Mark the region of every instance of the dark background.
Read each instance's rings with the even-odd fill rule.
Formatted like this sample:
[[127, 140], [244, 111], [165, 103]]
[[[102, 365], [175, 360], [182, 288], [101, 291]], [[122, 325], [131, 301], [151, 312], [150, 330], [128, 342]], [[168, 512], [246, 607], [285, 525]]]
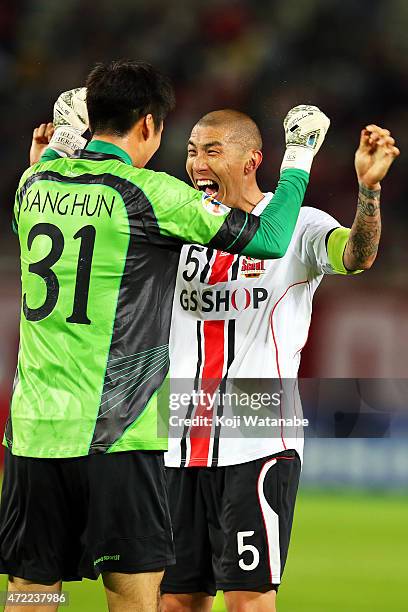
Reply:
[[60, 91], [83, 84], [86, 74], [95, 62], [123, 57], [139, 58], [155, 63], [172, 78], [177, 91], [177, 109], [167, 121], [162, 147], [150, 166], [185, 178], [184, 167], [185, 145], [192, 125], [203, 114], [216, 108], [231, 107], [247, 112], [259, 123], [264, 139], [265, 160], [260, 175], [262, 188], [269, 190], [275, 186], [283, 149], [282, 120], [288, 109], [299, 103], [312, 103], [321, 107], [332, 120], [328, 138], [316, 165], [306, 201], [333, 213], [344, 224], [351, 224], [356, 198], [353, 158], [361, 127], [372, 121], [392, 130], [403, 152], [383, 189], [385, 232], [378, 269], [405, 268], [406, 200], [406, 152], [408, 148], [407, 70], [408, 66], [408, 3], [404, 0], [324, 0], [248, 1], [150, 0], [146, 2], [130, 0], [88, 2], [79, 0], [2, 0], [0, 10], [0, 91], [2, 126], [0, 156], [2, 172], [1, 185], [1, 222], [7, 226], [17, 180], [27, 164], [27, 155], [33, 126], [50, 119], [54, 100]]

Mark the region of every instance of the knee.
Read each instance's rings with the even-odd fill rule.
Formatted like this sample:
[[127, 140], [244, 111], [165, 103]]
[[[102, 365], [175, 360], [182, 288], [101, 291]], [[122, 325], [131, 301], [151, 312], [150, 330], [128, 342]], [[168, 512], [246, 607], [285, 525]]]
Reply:
[[276, 612], [276, 592], [272, 590], [260, 593], [255, 592], [243, 591], [225, 592], [224, 596], [226, 607], [228, 612]]
[[163, 594], [161, 598], [160, 612], [210, 612], [212, 608], [212, 603], [213, 597], [205, 593], [195, 593], [193, 594]]
[[245, 601], [229, 602], [226, 601], [227, 612], [262, 612], [266, 611], [271, 612], [276, 612], [275, 603], [271, 601], [267, 603], [267, 608], [265, 604], [260, 607], [254, 607], [254, 603], [249, 601]]
[[183, 601], [180, 601], [180, 598], [175, 595], [167, 594], [163, 594], [161, 598], [160, 612], [190, 612], [191, 608], [187, 607]]

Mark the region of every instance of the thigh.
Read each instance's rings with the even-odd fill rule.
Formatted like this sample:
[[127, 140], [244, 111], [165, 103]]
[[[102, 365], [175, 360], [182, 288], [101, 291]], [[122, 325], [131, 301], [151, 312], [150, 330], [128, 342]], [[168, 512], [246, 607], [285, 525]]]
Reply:
[[[259, 590], [270, 588], [276, 589], [280, 583], [287, 555], [300, 472], [300, 460], [295, 451], [287, 451], [278, 455], [224, 468], [225, 472], [219, 480], [219, 496], [222, 500], [219, 512], [219, 529], [214, 531], [214, 539], [218, 547], [215, 555], [214, 566], [217, 588], [225, 591], [244, 590]], [[220, 531], [222, 535], [222, 546], [220, 543]]]
[[[7, 601], [4, 612], [27, 612], [27, 606], [31, 612], [56, 612], [59, 606], [59, 602], [65, 603], [65, 595], [61, 593], [61, 580], [53, 584], [39, 584], [20, 578], [9, 576], [7, 588]], [[21, 605], [18, 604], [21, 600]]]
[[206, 504], [201, 485], [201, 476], [204, 468], [166, 468], [167, 480], [176, 555], [176, 565], [166, 568], [161, 588], [163, 593], [207, 593], [211, 595], [215, 595], [215, 585], [212, 564], [212, 553], [209, 540]]
[[128, 574], [112, 572], [104, 572], [102, 575], [110, 612], [122, 612], [126, 610], [134, 610], [140, 612], [152, 612], [159, 610], [160, 600], [160, 583], [164, 572], [147, 572], [135, 574]]
[[174, 562], [174, 550], [162, 452], [148, 451], [133, 451], [91, 456], [87, 458], [85, 473], [81, 468], [82, 492], [87, 510], [86, 521], [81, 537], [82, 555], [79, 564], [80, 575], [89, 578], [96, 578], [100, 573], [107, 572], [131, 574], [162, 571], [166, 566]]

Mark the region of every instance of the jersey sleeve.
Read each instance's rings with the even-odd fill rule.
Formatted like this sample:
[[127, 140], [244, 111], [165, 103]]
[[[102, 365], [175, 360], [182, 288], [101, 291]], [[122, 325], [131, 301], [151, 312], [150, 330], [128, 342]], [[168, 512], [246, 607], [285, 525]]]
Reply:
[[12, 231], [16, 234], [18, 234], [18, 216], [17, 218], [18, 211], [19, 205], [18, 207], [17, 192], [16, 194], [13, 210], [12, 217]]
[[[20, 202], [20, 191], [22, 186], [30, 174], [35, 172], [35, 168], [37, 164], [34, 164], [26, 170], [22, 176], [20, 180], [18, 188], [16, 193], [12, 217], [12, 229], [15, 234], [18, 234], [18, 223], [21, 203]], [[47, 147], [41, 157], [38, 163], [59, 159], [61, 156], [58, 152], [51, 148]]]
[[39, 161], [42, 162], [49, 161], [61, 158], [62, 154], [55, 150], [49, 147], [47, 147], [41, 157]]
[[345, 267], [343, 261], [343, 254], [350, 233], [350, 229], [340, 225], [337, 220], [324, 211], [308, 207], [304, 207], [302, 211], [298, 231], [295, 242], [295, 250], [297, 255], [304, 265], [312, 269], [319, 275], [326, 274], [342, 274], [349, 275], [361, 272], [360, 270], [354, 271], [348, 271]]
[[174, 178], [162, 173], [150, 173], [149, 178], [141, 187], [152, 205], [157, 220], [161, 235], [180, 239], [184, 242], [201, 244], [217, 249], [264, 259], [282, 257], [286, 251], [292, 236], [308, 182], [309, 176], [306, 172], [299, 170], [286, 170], [282, 174], [272, 200], [259, 217], [247, 213], [237, 208], [230, 208], [226, 205]]
[[18, 187], [16, 191], [13, 210], [12, 215], [12, 229], [15, 234], [18, 234], [18, 229], [20, 213], [22, 202], [22, 198], [21, 191], [30, 175], [32, 175], [35, 164], [32, 166], [27, 168], [21, 177], [19, 181]]
[[284, 255], [289, 245], [296, 226], [301, 205], [305, 194], [309, 179], [309, 174], [302, 170], [289, 169], [283, 171], [273, 197], [259, 217], [259, 226], [251, 241], [243, 249], [243, 254], [259, 259], [278, 258]]

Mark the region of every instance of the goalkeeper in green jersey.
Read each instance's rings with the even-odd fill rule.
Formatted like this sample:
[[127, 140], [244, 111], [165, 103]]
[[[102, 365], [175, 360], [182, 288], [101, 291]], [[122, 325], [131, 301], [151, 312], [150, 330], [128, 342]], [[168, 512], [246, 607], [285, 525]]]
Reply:
[[[295, 107], [284, 122], [287, 147], [275, 196], [258, 218], [239, 209], [238, 186], [227, 179], [217, 201], [168, 175], [143, 169], [160, 144], [164, 118], [175, 102], [170, 82], [148, 64], [122, 61], [96, 67], [88, 77], [87, 88], [63, 93], [54, 106], [54, 133], [42, 159], [23, 174], [17, 191], [13, 220], [21, 251], [22, 303], [19, 359], [4, 442], [7, 448], [0, 516], [0, 571], [9, 574], [9, 590], [60, 590], [62, 581], [103, 576], [110, 610], [154, 611], [163, 568], [175, 561], [164, 478], [163, 453], [168, 441], [158, 436], [158, 402], [166, 392], [171, 305], [180, 250], [184, 241], [263, 259], [282, 257], [290, 241], [308, 181], [313, 158], [323, 141], [330, 122], [317, 107]], [[89, 126], [93, 138], [87, 146], [83, 134]]]

